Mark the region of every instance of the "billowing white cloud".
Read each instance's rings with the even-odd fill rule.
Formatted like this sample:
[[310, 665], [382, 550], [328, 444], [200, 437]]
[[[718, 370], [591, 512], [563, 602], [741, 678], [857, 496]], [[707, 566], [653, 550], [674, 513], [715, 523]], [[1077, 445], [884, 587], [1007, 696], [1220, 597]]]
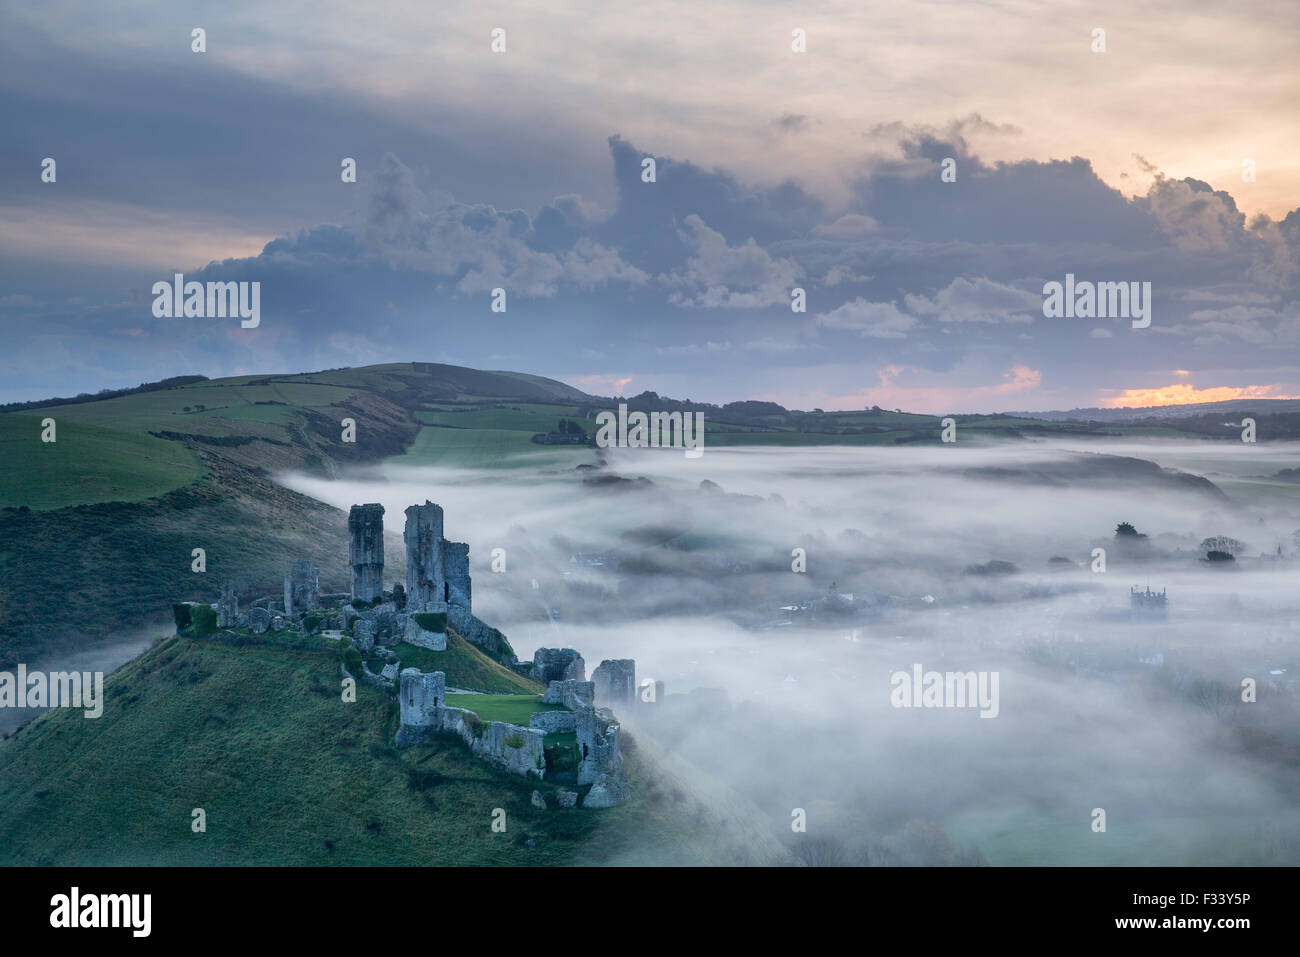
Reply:
[[981, 277], [970, 279], [959, 276], [932, 297], [910, 294], [903, 297], [907, 307], [919, 315], [936, 316], [943, 322], [995, 323], [1000, 322], [1027, 323], [1042, 315], [1042, 296]]
[[860, 297], [844, 303], [830, 312], [819, 314], [814, 317], [815, 325], [822, 328], [853, 331], [864, 337], [891, 339], [903, 338], [909, 332], [919, 326], [919, 320], [899, 310], [895, 302], [872, 302]]
[[669, 297], [674, 305], [702, 308], [757, 308], [790, 303], [791, 292], [805, 273], [794, 259], [774, 257], [750, 238], [738, 246], [729, 245], [722, 233], [710, 228], [699, 216], [689, 215], [679, 235], [692, 251], [684, 270], [665, 279], [668, 284], [679, 287]]

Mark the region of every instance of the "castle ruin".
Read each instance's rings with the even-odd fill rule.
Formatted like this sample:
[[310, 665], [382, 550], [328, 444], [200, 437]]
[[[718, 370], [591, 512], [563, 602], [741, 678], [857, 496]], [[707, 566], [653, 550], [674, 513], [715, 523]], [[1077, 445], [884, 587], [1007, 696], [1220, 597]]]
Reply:
[[[265, 640], [311, 634], [348, 642], [362, 660], [340, 663], [344, 675], [398, 697], [400, 720], [394, 743], [401, 749], [441, 732], [459, 737], [476, 757], [503, 771], [543, 779], [548, 775], [547, 736], [572, 737], [552, 744], [557, 755], [556, 780], [580, 788], [589, 785], [582, 807], [613, 807], [631, 797], [619, 746], [620, 723], [609, 706], [631, 708], [637, 705], [633, 659], [603, 660], [588, 681], [583, 656], [573, 648], [538, 648], [530, 662], [519, 662], [504, 635], [473, 615], [468, 544], [444, 539], [443, 508], [429, 501], [405, 509], [406, 582], [384, 589], [383, 505], [375, 503], [352, 506], [349, 515], [349, 593], [321, 594], [318, 568], [310, 561], [296, 561], [284, 578], [282, 607], [279, 596], [256, 598], [241, 615], [234, 582], [224, 581], [215, 607], [218, 629], [244, 630]], [[482, 720], [472, 709], [448, 706], [445, 672], [402, 668], [394, 646], [403, 642], [435, 652], [447, 650], [449, 635], [459, 635], [492, 659], [546, 688], [538, 703], [554, 707], [532, 713], [526, 725]], [[576, 807], [579, 792], [561, 790], [554, 796], [559, 807]], [[184, 629], [192, 616], [177, 614], [178, 631]]]
[[380, 504], [352, 505], [349, 516], [350, 549], [349, 554], [351, 598], [355, 601], [371, 602], [382, 597], [384, 558], [383, 527], [384, 507]]
[[1162, 621], [1167, 619], [1167, 588], [1158, 593], [1151, 590], [1149, 586], [1142, 591], [1138, 591], [1135, 587], [1130, 589], [1130, 617], [1136, 621]]
[[448, 541], [443, 536], [443, 508], [427, 500], [424, 504], [407, 507], [404, 540], [406, 548], [407, 578], [405, 591], [408, 610], [415, 612], [444, 612], [453, 605], [468, 611], [471, 606], [471, 589], [468, 559], [468, 544]]

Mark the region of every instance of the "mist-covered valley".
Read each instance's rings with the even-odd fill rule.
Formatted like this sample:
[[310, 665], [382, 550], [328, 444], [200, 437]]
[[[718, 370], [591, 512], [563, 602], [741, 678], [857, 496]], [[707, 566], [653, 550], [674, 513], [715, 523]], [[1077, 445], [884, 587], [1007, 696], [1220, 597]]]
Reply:
[[[696, 460], [671, 450], [604, 450], [600, 467], [456, 469], [391, 465], [330, 480], [302, 475], [280, 476], [284, 485], [336, 506], [380, 501], [391, 540], [406, 506], [430, 500], [444, 506], [448, 538], [469, 542], [475, 613], [507, 634], [521, 660], [542, 646], [580, 648], [589, 669], [604, 658], [635, 658], [638, 680], [663, 681], [666, 693], [656, 706], [621, 715], [634, 741], [652, 742], [754, 807], [797, 856], [812, 864], [1229, 864], [1300, 863], [1300, 729], [1297, 722], [1300, 488], [1288, 475], [1300, 452], [1296, 445], [1087, 440], [862, 448], [710, 449]], [[994, 707], [900, 707], [897, 675], [921, 671], [996, 676]], [[1131, 598], [1132, 589], [1167, 595], [1167, 610]]]

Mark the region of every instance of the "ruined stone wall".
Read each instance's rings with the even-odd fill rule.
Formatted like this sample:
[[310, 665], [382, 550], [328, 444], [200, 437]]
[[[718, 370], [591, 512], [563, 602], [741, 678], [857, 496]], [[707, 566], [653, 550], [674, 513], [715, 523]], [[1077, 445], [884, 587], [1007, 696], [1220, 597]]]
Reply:
[[574, 711], [592, 707], [594, 703], [594, 683], [570, 679], [562, 681], [550, 681], [546, 692], [542, 699], [544, 703], [562, 705]]
[[445, 632], [441, 633], [429, 631], [420, 626], [413, 616], [399, 615], [398, 618], [404, 633], [404, 640], [410, 644], [436, 651], [444, 651], [447, 647], [447, 641]]
[[557, 710], [537, 712], [530, 716], [529, 727], [541, 730], [546, 734], [555, 734], [572, 733], [576, 731], [577, 714], [573, 711], [561, 711]]
[[469, 569], [469, 545], [465, 543], [448, 541], [444, 539], [441, 543], [442, 553], [442, 565], [446, 583], [444, 597], [448, 604], [463, 607], [467, 612], [472, 608], [471, 595], [471, 583]]
[[576, 719], [577, 738], [581, 761], [578, 771], [578, 783], [593, 785], [583, 803], [584, 807], [611, 807], [626, 802], [630, 797], [630, 788], [622, 764], [619, 746], [619, 726], [611, 712], [587, 707], [577, 712]]
[[540, 778], [545, 774], [544, 742], [545, 731], [496, 721], [489, 724], [485, 733], [470, 745], [474, 753], [489, 764], [523, 776], [535, 775]]
[[349, 529], [350, 541], [349, 554], [351, 597], [357, 601], [372, 601], [382, 596], [384, 557], [383, 528], [384, 507], [380, 504], [352, 505], [349, 517]]
[[[457, 734], [478, 758], [492, 766], [516, 774], [541, 778], [545, 777], [544, 731], [501, 722], [484, 722], [466, 708], [438, 707], [428, 713], [429, 723], [425, 725], [409, 725], [403, 722], [394, 741], [398, 748], [407, 747], [426, 739], [432, 732], [441, 731]], [[407, 672], [403, 671], [404, 687]], [[417, 674], [416, 669], [406, 669]]]

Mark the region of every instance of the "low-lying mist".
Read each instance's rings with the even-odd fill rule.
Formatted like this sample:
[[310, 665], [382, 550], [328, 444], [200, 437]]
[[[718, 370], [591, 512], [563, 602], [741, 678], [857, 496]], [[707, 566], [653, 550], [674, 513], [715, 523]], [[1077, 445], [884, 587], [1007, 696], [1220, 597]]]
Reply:
[[[1297, 728], [1300, 485], [1277, 476], [1300, 458], [1295, 444], [1088, 441], [916, 447], [710, 448], [697, 460], [666, 450], [612, 450], [602, 468], [453, 469], [393, 467], [336, 481], [286, 475], [284, 484], [341, 508], [360, 502], [383, 502], [388, 530], [400, 535], [405, 507], [429, 499], [445, 507], [447, 538], [469, 542], [476, 614], [505, 632], [522, 659], [541, 646], [579, 648], [590, 670], [603, 658], [635, 657], [638, 677], [665, 681], [664, 700], [619, 718], [756, 805], [795, 853], [811, 863], [1300, 864], [1300, 732]], [[998, 673], [997, 717], [981, 718], [979, 708], [894, 707], [892, 676], [916, 665], [927, 671]], [[1167, 618], [1130, 611], [1131, 587], [1168, 595]], [[1208, 561], [1205, 539], [1230, 539], [1231, 560]], [[795, 808], [806, 812], [807, 833], [790, 829]], [[1256, 701], [1241, 701], [1245, 678], [1255, 681]], [[504, 549], [505, 571], [491, 570], [497, 548]]]

